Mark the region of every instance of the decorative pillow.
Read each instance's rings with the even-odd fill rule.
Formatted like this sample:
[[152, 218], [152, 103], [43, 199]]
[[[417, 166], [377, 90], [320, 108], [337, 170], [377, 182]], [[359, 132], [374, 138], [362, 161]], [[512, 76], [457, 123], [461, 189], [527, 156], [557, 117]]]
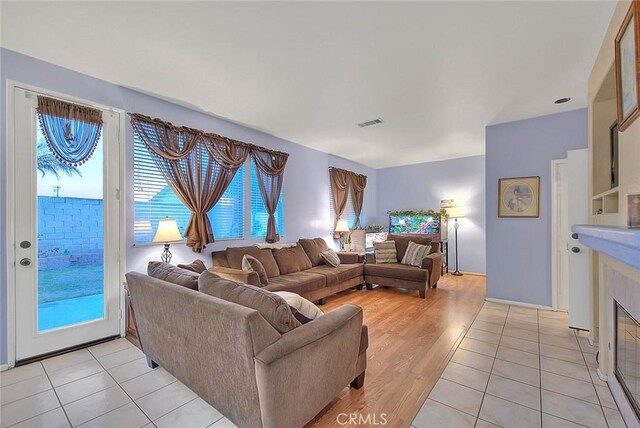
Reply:
[[281, 275], [298, 272], [312, 268], [312, 264], [304, 250], [299, 244], [294, 247], [273, 250], [273, 255], [275, 259]]
[[387, 236], [387, 241], [393, 241], [396, 243], [397, 255], [398, 260], [402, 260], [408, 247], [409, 242], [414, 242], [421, 245], [429, 245], [433, 239], [423, 236], [410, 236], [394, 234], [389, 233]]
[[254, 309], [260, 313], [266, 321], [270, 323], [276, 330], [282, 334], [286, 333], [302, 325], [294, 316], [287, 302], [281, 297], [265, 289], [221, 278], [208, 271], [204, 271], [200, 276], [198, 283], [198, 290], [206, 294], [237, 304]]
[[172, 283], [186, 287], [194, 290], [198, 290], [198, 279], [200, 275], [198, 273], [172, 265], [168, 263], [153, 261], [149, 262], [147, 271], [149, 276]]
[[284, 291], [277, 291], [272, 293], [279, 295], [286, 301], [290, 307], [295, 318], [303, 324], [305, 324], [325, 314], [314, 304], [310, 301], [295, 293]]
[[178, 264], [177, 266], [180, 268], [192, 271], [197, 273], [201, 273], [208, 269], [206, 267], [204, 264], [200, 259], [196, 259], [190, 264]]
[[230, 268], [242, 270], [242, 262], [243, 256], [247, 254], [253, 256], [261, 262], [269, 278], [275, 277], [281, 274], [271, 249], [260, 249], [254, 246], [248, 246], [244, 247], [233, 247], [227, 248], [226, 253], [227, 261]]
[[329, 248], [326, 242], [323, 238], [317, 237], [319, 238], [307, 239], [299, 239], [298, 243], [301, 245], [311, 262], [314, 267], [323, 264], [323, 260], [321, 256], [321, 253], [329, 249]]
[[320, 255], [321, 257], [327, 265], [329, 265], [333, 267], [338, 267], [340, 264], [340, 259], [336, 252], [331, 249], [327, 249], [329, 250], [323, 251]]
[[397, 263], [398, 259], [397, 258], [396, 245], [395, 241], [385, 241], [374, 243], [374, 251], [375, 259], [377, 264], [388, 263]]
[[409, 242], [407, 249], [401, 263], [407, 265], [421, 267], [423, 258], [428, 255], [431, 249], [431, 245], [421, 245], [414, 242]]
[[244, 255], [242, 260], [242, 264], [241, 266], [243, 271], [249, 272], [253, 271], [258, 273], [260, 280], [261, 286], [265, 286], [269, 284], [269, 280], [263, 265], [259, 260], [252, 256], [248, 255]]

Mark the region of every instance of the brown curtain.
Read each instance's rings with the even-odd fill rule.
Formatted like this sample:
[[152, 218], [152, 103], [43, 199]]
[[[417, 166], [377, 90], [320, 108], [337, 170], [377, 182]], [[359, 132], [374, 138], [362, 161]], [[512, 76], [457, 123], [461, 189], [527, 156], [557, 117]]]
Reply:
[[[330, 168], [330, 179], [333, 202], [335, 212], [334, 229], [337, 225], [338, 220], [344, 211], [348, 197], [349, 183], [349, 172], [338, 168]], [[337, 238], [334, 232], [334, 239], [339, 239], [339, 234], [337, 234]]]
[[233, 179], [238, 169], [247, 158], [250, 150], [249, 145], [211, 134], [204, 134], [186, 127], [176, 127], [167, 122], [149, 118], [135, 113], [131, 118], [132, 126], [150, 151], [155, 162], [171, 189], [191, 212], [191, 217], [185, 230], [188, 245], [195, 252], [201, 252], [207, 244], [215, 242], [212, 228], [207, 214], [219, 200]]
[[360, 227], [360, 216], [363, 206], [364, 192], [367, 182], [367, 176], [351, 172], [350, 177], [352, 196], [352, 200], [354, 209], [356, 216], [356, 221], [355, 226], [356, 228]]
[[275, 214], [283, 183], [285, 166], [289, 155], [285, 153], [256, 149], [254, 147], [251, 151], [251, 156], [254, 161], [256, 167], [257, 177], [261, 193], [269, 216], [267, 226], [266, 242], [272, 243], [280, 240], [277, 228], [274, 214]]

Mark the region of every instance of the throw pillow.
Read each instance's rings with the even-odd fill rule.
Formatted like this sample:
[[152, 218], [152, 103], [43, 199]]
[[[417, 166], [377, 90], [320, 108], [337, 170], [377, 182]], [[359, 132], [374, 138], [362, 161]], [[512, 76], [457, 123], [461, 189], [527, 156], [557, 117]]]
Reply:
[[407, 265], [421, 267], [423, 258], [428, 255], [431, 248], [431, 246], [417, 244], [414, 242], [409, 242], [407, 249], [401, 263]]
[[183, 286], [194, 290], [198, 290], [198, 279], [201, 274], [174, 266], [168, 263], [153, 261], [149, 262], [147, 271], [149, 276], [168, 282]]
[[190, 264], [178, 264], [177, 266], [180, 268], [192, 271], [197, 273], [201, 273], [206, 270], [207, 270], [205, 265], [204, 264], [200, 259], [196, 259]]
[[326, 250], [321, 253], [320, 254], [321, 257], [327, 265], [329, 265], [333, 267], [338, 267], [340, 264], [340, 259], [338, 255], [334, 250], [330, 249]]
[[388, 263], [397, 263], [396, 243], [393, 241], [374, 242], [374, 251], [375, 259], [377, 264]]
[[261, 287], [268, 285], [269, 281], [266, 271], [264, 267], [260, 261], [254, 257], [250, 255], [244, 255], [242, 260], [242, 264], [241, 266], [243, 271], [249, 272], [253, 271], [258, 273], [260, 280]]
[[303, 324], [311, 321], [325, 314], [314, 304], [310, 301], [295, 293], [284, 291], [277, 291], [272, 293], [279, 295], [286, 301], [290, 307], [295, 318]]
[[287, 302], [281, 297], [265, 289], [221, 278], [205, 270], [200, 276], [198, 283], [198, 290], [206, 294], [253, 309], [259, 312], [266, 321], [282, 334], [286, 333], [302, 325], [294, 316]]

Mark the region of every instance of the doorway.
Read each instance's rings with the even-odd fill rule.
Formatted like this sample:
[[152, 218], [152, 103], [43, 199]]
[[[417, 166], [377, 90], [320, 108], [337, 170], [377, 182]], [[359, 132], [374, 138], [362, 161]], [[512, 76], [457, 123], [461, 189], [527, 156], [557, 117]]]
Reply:
[[[122, 112], [15, 84], [10, 89], [10, 108], [13, 116], [10, 125], [8, 182], [8, 216], [10, 249], [9, 254], [9, 294], [14, 298], [9, 300], [9, 324], [14, 323], [9, 339], [9, 364], [112, 336], [120, 335], [122, 331], [121, 255], [122, 235], [122, 208], [119, 195], [122, 177], [121, 154]], [[37, 113], [38, 99], [41, 95], [97, 109], [102, 112], [102, 131], [93, 152], [80, 163], [73, 165], [61, 159], [48, 142]], [[68, 120], [67, 130], [78, 125], [72, 120]]]
[[558, 310], [567, 311], [568, 307], [569, 259], [569, 245], [567, 239], [567, 235], [570, 228], [568, 221], [568, 201], [569, 197], [568, 178], [568, 161], [566, 159], [552, 161], [552, 273], [553, 290], [552, 303], [553, 309]]

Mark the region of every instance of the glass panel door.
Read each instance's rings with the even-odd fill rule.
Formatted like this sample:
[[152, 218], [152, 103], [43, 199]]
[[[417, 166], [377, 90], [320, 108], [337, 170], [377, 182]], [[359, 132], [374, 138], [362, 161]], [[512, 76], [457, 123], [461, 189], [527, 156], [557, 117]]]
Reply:
[[120, 242], [120, 144], [119, 139], [120, 113], [104, 110], [102, 136], [92, 156], [80, 166], [72, 167], [58, 160], [47, 144], [40, 128], [36, 112], [38, 94], [31, 90], [14, 88], [14, 139], [12, 143], [14, 179], [11, 206], [15, 206], [15, 303], [16, 361], [82, 344], [121, 333], [121, 277], [119, 260]]

